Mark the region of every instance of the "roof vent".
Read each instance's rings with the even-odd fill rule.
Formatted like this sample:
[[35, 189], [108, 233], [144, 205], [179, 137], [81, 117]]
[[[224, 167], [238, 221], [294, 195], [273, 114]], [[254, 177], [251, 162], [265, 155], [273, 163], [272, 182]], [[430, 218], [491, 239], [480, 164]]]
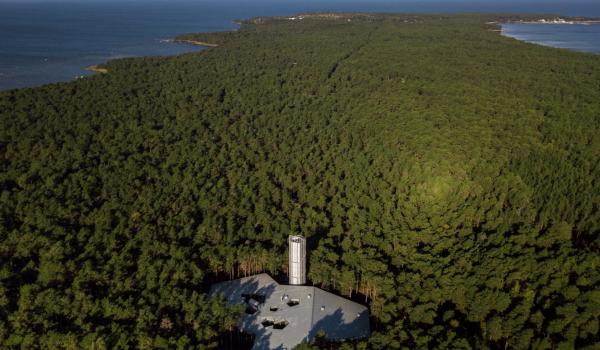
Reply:
[[258, 309], [250, 305], [247, 305], [245, 311], [246, 314], [251, 314], [249, 315], [255, 314], [258, 310]]
[[269, 327], [274, 325], [274, 321], [271, 319], [264, 319], [261, 323], [263, 327]]
[[265, 296], [261, 294], [242, 294], [242, 297], [245, 303], [246, 303], [246, 307], [245, 312], [248, 314], [255, 314], [258, 310], [260, 308], [260, 304], [264, 303], [265, 299]]
[[279, 320], [274, 322], [273, 329], [284, 329], [289, 323], [288, 321], [284, 320]]
[[262, 326], [266, 328], [267, 327], [273, 327], [273, 329], [284, 329], [289, 323], [286, 319], [281, 319], [275, 320], [271, 318], [265, 318], [261, 323]]

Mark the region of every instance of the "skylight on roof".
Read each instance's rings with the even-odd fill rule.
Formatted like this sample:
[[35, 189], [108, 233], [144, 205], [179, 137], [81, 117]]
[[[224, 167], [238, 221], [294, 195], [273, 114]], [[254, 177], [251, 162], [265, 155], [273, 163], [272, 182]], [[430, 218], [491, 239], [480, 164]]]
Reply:
[[261, 325], [266, 328], [267, 327], [273, 327], [273, 329], [283, 329], [289, 325], [288, 321], [284, 319], [278, 319], [266, 318], [262, 320]]
[[271, 319], [264, 319], [261, 323], [263, 327], [269, 327], [274, 325], [274, 321]]
[[273, 329], [283, 329], [290, 323], [286, 320], [279, 320], [281, 321], [276, 321], [273, 326]]

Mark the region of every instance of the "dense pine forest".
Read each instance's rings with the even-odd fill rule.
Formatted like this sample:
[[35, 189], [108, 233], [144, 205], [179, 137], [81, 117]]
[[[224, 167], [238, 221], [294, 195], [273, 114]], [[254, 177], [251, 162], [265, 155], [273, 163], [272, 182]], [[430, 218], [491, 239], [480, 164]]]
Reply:
[[0, 349], [220, 349], [230, 345], [239, 309], [226, 309], [220, 300], [205, 298], [210, 283], [265, 271], [274, 276], [287, 273], [287, 235], [302, 234], [309, 238], [309, 283], [369, 305], [373, 332], [370, 338], [352, 342], [305, 344], [301, 348], [380, 349], [599, 349], [600, 341], [600, 56], [538, 46], [501, 36], [495, 23], [509, 18], [489, 15], [329, 15], [307, 15], [301, 19], [258, 18], [245, 22], [237, 32], [186, 35], [179, 38], [218, 44], [201, 52], [172, 57], [124, 59], [106, 63], [107, 73], [71, 82], [0, 93]]

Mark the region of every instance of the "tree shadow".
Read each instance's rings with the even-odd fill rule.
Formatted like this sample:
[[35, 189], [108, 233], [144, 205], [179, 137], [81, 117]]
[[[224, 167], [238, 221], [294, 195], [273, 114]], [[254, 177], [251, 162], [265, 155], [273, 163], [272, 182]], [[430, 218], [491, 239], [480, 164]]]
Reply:
[[271, 347], [270, 342], [270, 329], [261, 325], [260, 309], [263, 307], [268, 307], [266, 301], [269, 300], [279, 284], [266, 274], [260, 274], [255, 276], [219, 283], [212, 286], [209, 292], [209, 297], [222, 296], [229, 306], [239, 304], [246, 305], [246, 313], [242, 314], [238, 322], [238, 327], [242, 332], [254, 335], [254, 344], [252, 349], [272, 349], [285, 350], [283, 346]]
[[[266, 273], [253, 276], [216, 284], [209, 291], [210, 298], [221, 294], [228, 305], [246, 305], [246, 312], [241, 315], [237, 324], [239, 330], [243, 332], [254, 336], [253, 350], [268, 350], [273, 349], [280, 350], [289, 349], [303, 341], [314, 341], [322, 331], [325, 335], [325, 339], [334, 341], [367, 337], [370, 332], [369, 312], [365, 307], [340, 297], [313, 287], [303, 286], [281, 286]], [[297, 299], [301, 294], [306, 297]], [[290, 305], [296, 300], [296, 304]]]
[[214, 284], [209, 291], [209, 297], [213, 297], [218, 295], [222, 295], [229, 305], [244, 303], [248, 303], [249, 299], [254, 299], [262, 303], [271, 296], [279, 284], [266, 274], [260, 274], [258, 275]]
[[309, 333], [307, 340], [310, 341], [314, 341], [319, 336], [323, 335], [326, 340], [343, 340], [356, 339], [368, 337], [370, 332], [369, 315], [368, 310], [366, 309], [354, 315], [345, 315], [340, 307], [331, 314], [324, 317], [315, 323]]

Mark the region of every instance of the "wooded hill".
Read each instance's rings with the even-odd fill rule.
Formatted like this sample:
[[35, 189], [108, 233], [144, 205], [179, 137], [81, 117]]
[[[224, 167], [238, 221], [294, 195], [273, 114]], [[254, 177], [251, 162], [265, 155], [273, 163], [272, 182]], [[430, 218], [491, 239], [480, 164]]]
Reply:
[[345, 349], [485, 349], [597, 349], [600, 345], [600, 56], [528, 44], [501, 36], [489, 22], [508, 19], [498, 16], [345, 15], [308, 17], [301, 20], [272, 19], [246, 22], [239, 31], [184, 36], [219, 45], [202, 52], [167, 58], [118, 59], [105, 65], [109, 73], [72, 82], [0, 93], [0, 349], [39, 349], [216, 348], [226, 346], [238, 310], [226, 310], [218, 301], [206, 302], [205, 292], [211, 282], [263, 272], [286, 273], [288, 234], [303, 234], [310, 240], [310, 283], [370, 305], [373, 335], [365, 340], [326, 346]]

